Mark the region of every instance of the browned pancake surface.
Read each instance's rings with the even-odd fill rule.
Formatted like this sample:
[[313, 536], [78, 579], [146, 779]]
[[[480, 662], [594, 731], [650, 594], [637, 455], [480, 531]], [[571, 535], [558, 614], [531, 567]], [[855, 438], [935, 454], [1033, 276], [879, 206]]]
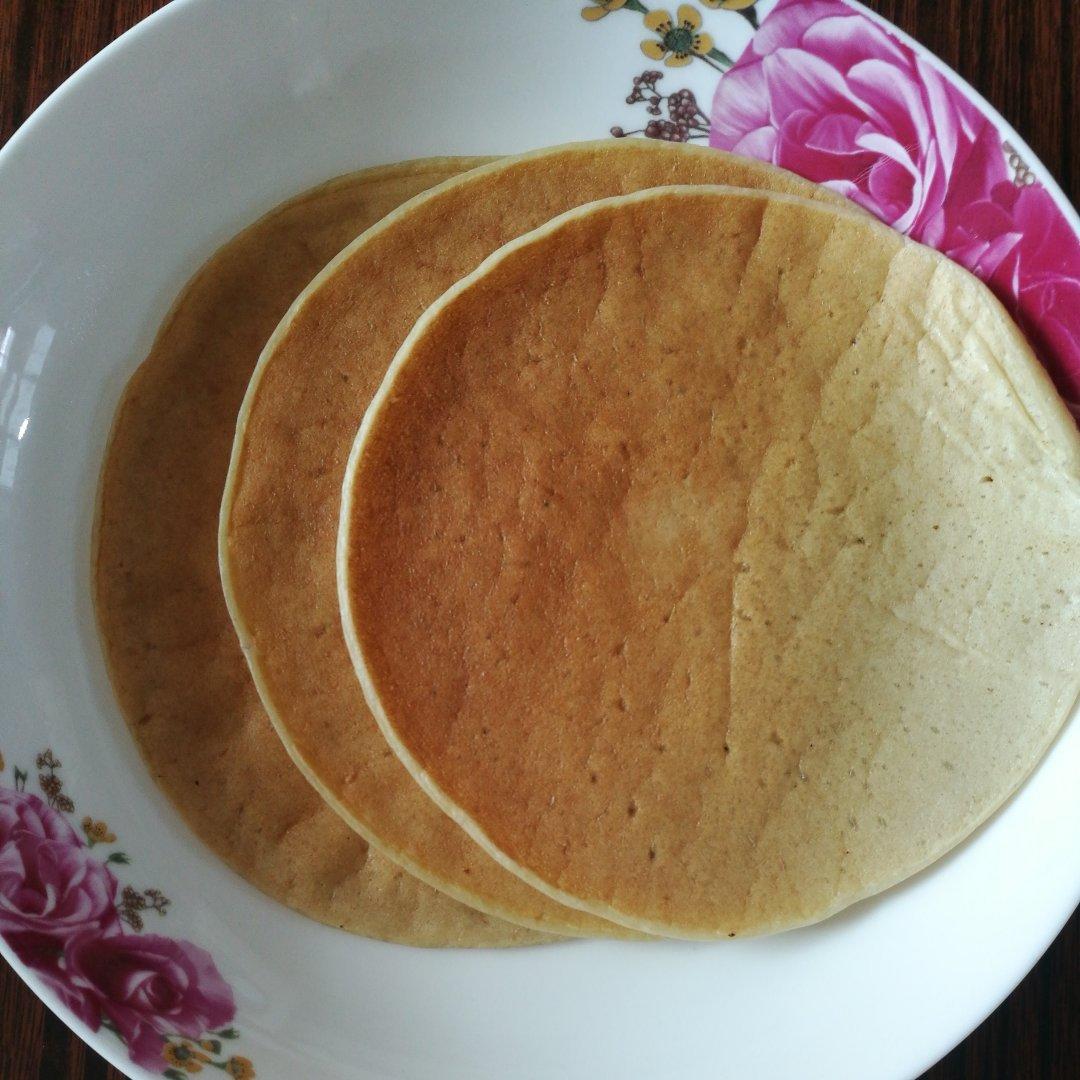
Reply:
[[292, 200], [246, 230], [215, 254], [184, 291], [128, 387], [118, 412], [103, 474], [95, 571], [96, 602], [103, 642], [115, 689], [138, 746], [155, 778], [197, 835], [234, 869], [269, 895], [322, 922], [374, 937], [423, 945], [498, 945], [528, 943], [539, 936], [482, 915], [436, 892], [369, 848], [322, 801], [294, 767], [263, 711], [228, 616], [218, 577], [216, 527], [236, 415], [259, 350], [298, 292], [343, 245], [402, 201], [472, 164], [449, 159], [377, 169], [347, 177]]
[[236, 624], [279, 730], [322, 790], [356, 826], [418, 874], [486, 910], [565, 933], [618, 933], [593, 916], [565, 910], [500, 867], [424, 796], [387, 746], [365, 705], [340, 629], [334, 563], [340, 492], [346, 459], [361, 416], [399, 345], [425, 307], [501, 245], [581, 202], [665, 183], [721, 182], [804, 193], [843, 204], [843, 200], [788, 173], [708, 149], [612, 140], [557, 148], [495, 164], [417, 202], [367, 236], [309, 290], [260, 363], [246, 400], [222, 519], [222, 563]]
[[506, 248], [429, 311], [405, 344], [364, 423], [347, 486], [340, 569], [371, 702], [414, 774], [507, 865], [552, 896], [645, 931], [698, 937], [756, 933], [812, 922], [917, 870], [958, 842], [1015, 790], [1050, 743], [1080, 690], [1080, 455], [1075, 427], [1022, 337], [989, 292], [966, 271], [874, 222], [803, 200], [730, 189], [679, 188], [588, 206]]

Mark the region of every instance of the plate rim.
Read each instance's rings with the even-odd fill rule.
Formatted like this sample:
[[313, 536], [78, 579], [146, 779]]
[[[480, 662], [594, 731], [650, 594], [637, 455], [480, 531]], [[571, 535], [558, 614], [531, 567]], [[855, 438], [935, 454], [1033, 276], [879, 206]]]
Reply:
[[[215, 0], [173, 0], [116, 37], [48, 94], [0, 148], [0, 182], [9, 166], [16, 163], [43, 124], [49, 124], [55, 111], [124, 51], [140, 45], [155, 34], [181, 32], [179, 27], [172, 26], [186, 18], [206, 18], [212, 14]], [[1075, 234], [1080, 235], [1080, 215], [1053, 173], [1041, 161], [1021, 134], [981, 93], [925, 45], [859, 0], [843, 0], [844, 4], [878, 24], [929, 61], [951, 83], [997, 126], [999, 133], [1010, 141], [1049, 193]], [[96, 1033], [70, 1011], [36, 973], [16, 957], [10, 945], [0, 935], [0, 954], [24, 983], [64, 1025], [120, 1072], [134, 1080], [158, 1075], [131, 1061], [125, 1052], [125, 1044], [103, 1030]], [[1050, 926], [1036, 955], [1029, 961], [1008, 990], [985, 1011], [960, 1037], [926, 1059], [922, 1069], [929, 1068], [980, 1026], [1031, 972], [1080, 905], [1080, 878], [1070, 899], [1064, 900], [1063, 915]], [[1054, 741], [1047, 754], [1053, 755], [1058, 739]], [[1062, 728], [1076, 722], [1075, 714]], [[998, 816], [996, 811], [987, 824]]]

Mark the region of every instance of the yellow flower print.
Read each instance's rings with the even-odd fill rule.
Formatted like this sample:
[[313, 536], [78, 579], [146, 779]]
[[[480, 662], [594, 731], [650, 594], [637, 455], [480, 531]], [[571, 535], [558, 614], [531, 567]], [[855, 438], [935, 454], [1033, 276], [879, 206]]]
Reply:
[[166, 1061], [172, 1066], [192, 1074], [202, 1072], [203, 1064], [210, 1061], [209, 1057], [183, 1043], [167, 1043], [162, 1052]]
[[596, 21], [603, 18], [607, 15], [622, 8], [626, 4], [627, 0], [597, 0], [597, 3], [584, 8], [580, 11], [583, 18], [589, 21]]
[[105, 821], [101, 820], [96, 821], [88, 816], [83, 818], [81, 825], [88, 842], [89, 846], [93, 847], [97, 843], [103, 843], [110, 844], [116, 842], [116, 836], [109, 830]]
[[255, 1070], [251, 1061], [245, 1057], [235, 1056], [229, 1058], [224, 1067], [224, 1072], [235, 1080], [253, 1080], [256, 1076]]
[[713, 47], [713, 39], [709, 34], [698, 32], [701, 25], [701, 14], [690, 4], [682, 4], [677, 11], [677, 22], [667, 10], [658, 9], [645, 16], [644, 21], [646, 28], [657, 33], [659, 41], [648, 40], [641, 43], [641, 50], [651, 60], [664, 60], [667, 67], [679, 67], [689, 64], [693, 55], [706, 56]]
[[739, 14], [749, 23], [752, 29], [756, 31], [759, 25], [758, 16], [755, 7], [756, 0], [702, 0], [709, 8], [714, 9], [728, 10]]

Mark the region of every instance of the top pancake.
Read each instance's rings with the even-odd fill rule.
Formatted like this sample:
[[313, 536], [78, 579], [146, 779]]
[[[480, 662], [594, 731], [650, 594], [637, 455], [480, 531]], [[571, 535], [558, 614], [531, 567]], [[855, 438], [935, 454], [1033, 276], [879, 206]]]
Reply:
[[437, 159], [375, 169], [347, 176], [297, 197], [263, 217], [217, 251], [184, 289], [123, 396], [113, 427], [101, 481], [94, 572], [97, 615], [112, 682], [129, 726], [150, 771], [195, 833], [234, 869], [264, 892], [312, 918], [360, 934], [419, 946], [524, 945], [542, 936], [490, 918], [438, 893], [371, 848], [328, 808], [294, 767], [263, 711], [226, 611], [218, 575], [216, 536], [218, 512], [237, 412], [260, 349], [298, 292], [343, 245], [409, 197], [477, 163], [476, 159]]
[[611, 140], [555, 148], [482, 168], [418, 199], [362, 237], [311, 284], [266, 348], [244, 402], [222, 514], [221, 569], [232, 614], [268, 711], [296, 759], [320, 789], [359, 831], [415, 873], [453, 895], [490, 912], [533, 926], [573, 933], [617, 932], [594, 917], [563, 909], [503, 869], [424, 796], [388, 747], [364, 703], [340, 629], [334, 565], [341, 482], [356, 427], [395, 352], [425, 307], [504, 243], [584, 201], [666, 183], [722, 182], [806, 193], [840, 202], [837, 196], [782, 171], [712, 150], [645, 142]]
[[504, 864], [555, 898], [647, 932], [693, 937], [753, 934], [813, 922], [916, 871], [957, 843], [1014, 791], [1048, 746], [1080, 692], [1080, 438], [1040, 365], [996, 299], [965, 270], [873, 221], [788, 196], [701, 187], [662, 189], [582, 207], [503, 249], [432, 307], [409, 336], [362, 424], [346, 482], [339, 567], [343, 613], [368, 697], [387, 736], [422, 784]]

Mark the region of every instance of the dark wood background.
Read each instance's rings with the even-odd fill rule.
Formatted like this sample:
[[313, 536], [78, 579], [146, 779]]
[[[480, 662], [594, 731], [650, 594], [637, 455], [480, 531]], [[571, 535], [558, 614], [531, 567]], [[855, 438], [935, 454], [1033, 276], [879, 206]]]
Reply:
[[[1076, 93], [1080, 70], [1080, 2], [1067, 0], [869, 0], [871, 6], [924, 43], [977, 88], [1020, 131], [1076, 204], [1080, 195], [1080, 148]], [[1080, 1078], [1080, 915], [1074, 914], [1065, 930], [1016, 991], [975, 1033], [926, 1074], [925, 1080], [1072, 1080]], [[58, 84], [122, 32], [161, 6], [166, 0], [0, 0], [0, 145]], [[6, 1080], [121, 1080], [121, 1074], [109, 1067], [36, 1000], [6, 965], [0, 961], [0, 1075]]]

